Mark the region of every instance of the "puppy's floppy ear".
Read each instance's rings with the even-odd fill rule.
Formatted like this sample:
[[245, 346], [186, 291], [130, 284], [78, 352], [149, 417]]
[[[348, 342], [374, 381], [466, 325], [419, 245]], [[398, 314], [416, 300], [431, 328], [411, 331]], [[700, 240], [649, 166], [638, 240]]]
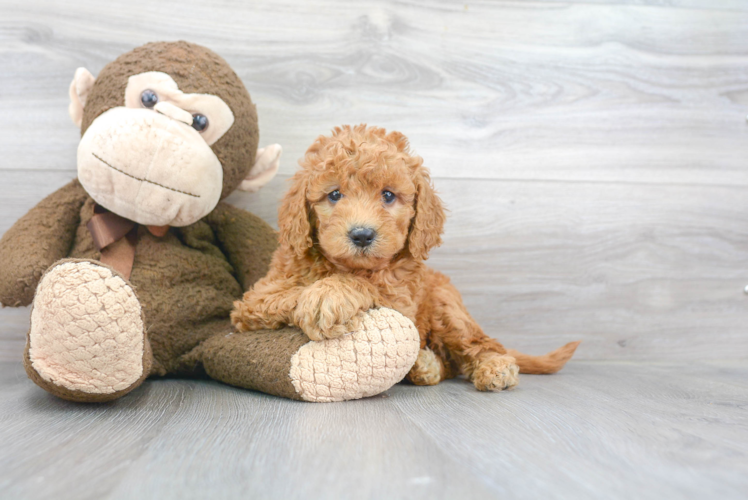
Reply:
[[415, 215], [412, 222], [408, 239], [408, 247], [411, 254], [416, 260], [426, 260], [431, 249], [442, 244], [441, 235], [446, 217], [442, 202], [436, 194], [432, 185], [427, 169], [419, 165], [415, 174], [415, 181], [417, 190], [415, 204]]
[[280, 204], [278, 221], [280, 244], [291, 251], [300, 258], [304, 256], [313, 243], [309, 218], [309, 208], [306, 197], [308, 180], [306, 172], [302, 169], [298, 171], [291, 180], [293, 184]]

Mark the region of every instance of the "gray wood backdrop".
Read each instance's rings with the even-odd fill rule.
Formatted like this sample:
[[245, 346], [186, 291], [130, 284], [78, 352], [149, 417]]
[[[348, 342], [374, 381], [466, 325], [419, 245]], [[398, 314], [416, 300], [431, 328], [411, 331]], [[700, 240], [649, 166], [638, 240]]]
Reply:
[[[507, 345], [536, 353], [582, 338], [578, 359], [648, 360], [748, 359], [748, 214], [748, 2], [698, 0], [554, 2], [450, 1], [214, 1], [0, 1], [0, 234], [46, 195], [74, 177], [78, 133], [67, 116], [67, 89], [76, 67], [85, 66], [95, 74], [116, 56], [148, 41], [185, 39], [208, 46], [226, 58], [246, 84], [259, 108], [262, 144], [280, 142], [285, 149], [280, 176], [258, 195], [233, 195], [230, 200], [275, 224], [277, 205], [297, 161], [314, 138], [340, 124], [370, 123], [404, 132], [432, 170], [437, 188], [451, 211], [443, 246], [432, 254], [431, 265], [451, 275], [476, 319]], [[28, 310], [0, 310], [0, 359], [18, 361], [27, 323]]]

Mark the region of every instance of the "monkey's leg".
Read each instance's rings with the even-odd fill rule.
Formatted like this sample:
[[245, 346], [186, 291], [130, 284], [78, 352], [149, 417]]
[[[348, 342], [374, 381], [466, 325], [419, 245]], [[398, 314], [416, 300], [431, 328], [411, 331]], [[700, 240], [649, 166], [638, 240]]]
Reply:
[[152, 360], [150, 346], [146, 337], [140, 303], [130, 284], [116, 271], [96, 261], [68, 259], [54, 264], [42, 277], [34, 298], [24, 360], [24, 365], [29, 376], [36, 384], [60, 398], [80, 402], [103, 402], [119, 398], [139, 386], [149, 373]]
[[315, 402], [343, 401], [376, 395], [386, 390], [404, 378], [416, 360], [420, 343], [419, 334], [412, 322], [393, 309], [372, 309], [362, 315], [361, 328], [338, 338], [313, 342], [297, 328], [240, 332], [214, 336], [200, 344], [195, 354], [210, 377], [228, 384], [293, 399]]

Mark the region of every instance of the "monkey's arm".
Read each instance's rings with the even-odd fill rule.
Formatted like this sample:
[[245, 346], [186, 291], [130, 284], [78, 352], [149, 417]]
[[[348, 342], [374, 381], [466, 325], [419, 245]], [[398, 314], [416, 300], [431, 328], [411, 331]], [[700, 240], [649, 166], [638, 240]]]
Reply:
[[236, 277], [244, 290], [248, 290], [251, 286], [267, 273], [273, 252], [277, 246], [277, 234], [268, 224], [258, 217], [246, 211], [222, 202], [205, 218], [214, 232], [224, 253], [235, 271]]
[[72, 246], [77, 227], [80, 222], [80, 209], [89, 196], [76, 179], [47, 197], [16, 222], [0, 239], [0, 302], [5, 306], [27, 306], [32, 302], [37, 284], [48, 267], [58, 260], [67, 257]]

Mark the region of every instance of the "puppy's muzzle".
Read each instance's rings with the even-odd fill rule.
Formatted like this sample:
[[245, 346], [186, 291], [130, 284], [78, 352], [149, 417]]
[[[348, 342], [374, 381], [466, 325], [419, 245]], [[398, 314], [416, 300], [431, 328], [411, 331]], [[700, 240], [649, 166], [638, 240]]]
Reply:
[[377, 233], [373, 229], [369, 228], [361, 227], [357, 227], [349, 231], [348, 235], [351, 241], [357, 246], [361, 248], [364, 248], [369, 246], [375, 241]]

